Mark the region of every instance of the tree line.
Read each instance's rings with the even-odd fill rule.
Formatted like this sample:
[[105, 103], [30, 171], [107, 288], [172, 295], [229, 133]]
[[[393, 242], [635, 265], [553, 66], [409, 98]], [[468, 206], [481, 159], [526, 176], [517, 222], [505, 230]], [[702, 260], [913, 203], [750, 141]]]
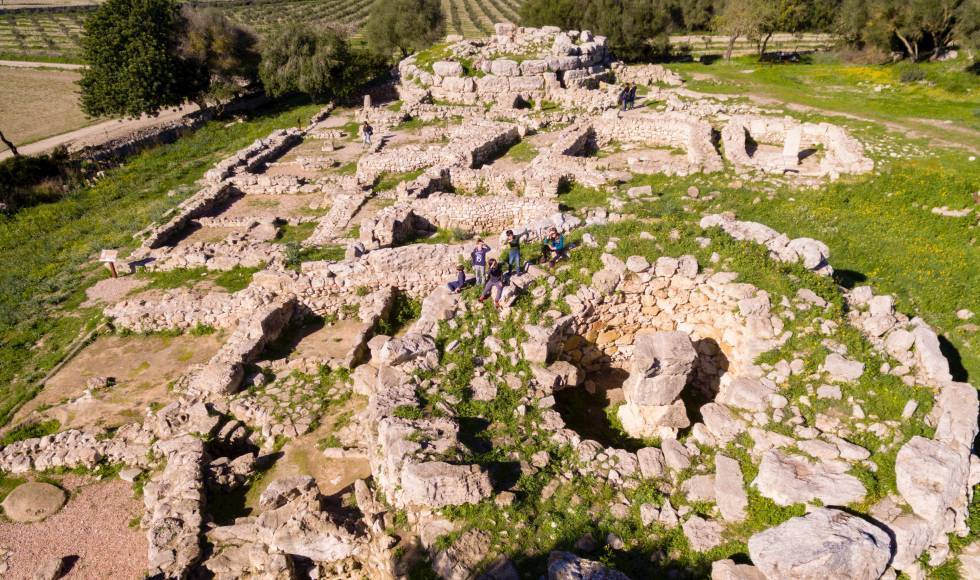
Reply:
[[[135, 117], [191, 102], [221, 111], [222, 105], [242, 94], [261, 90], [273, 98], [298, 92], [319, 101], [345, 100], [365, 85], [387, 72], [394, 61], [444, 38], [445, 26], [439, 0], [383, 0], [375, 2], [365, 27], [367, 43], [355, 44], [344, 29], [291, 22], [264, 39], [213, 9], [202, 10], [170, 0], [107, 0], [87, 19], [81, 44], [87, 65], [79, 82], [81, 110], [93, 117]], [[29, 206], [54, 201], [85, 183], [93, 168], [73, 158], [63, 147], [48, 155], [20, 156], [16, 146], [0, 131], [0, 139], [14, 155], [0, 162], [0, 213], [11, 213]]]
[[725, 58], [730, 58], [735, 42], [742, 38], [755, 42], [760, 56], [765, 54], [770, 40], [775, 33], [827, 32], [836, 34], [847, 47], [883, 56], [897, 54], [915, 61], [928, 57], [937, 58], [956, 43], [975, 51], [980, 45], [980, 0], [527, 0], [520, 9], [523, 23], [533, 26], [553, 25], [568, 29], [588, 29], [608, 37], [611, 46], [620, 58], [637, 61], [667, 56], [670, 50], [668, 34], [715, 33], [730, 38]]
[[107, 0], [86, 20], [82, 42], [83, 56], [88, 65], [81, 78], [81, 108], [90, 116], [136, 116], [150, 114], [191, 101], [202, 107], [218, 106], [245, 91], [260, 87], [271, 97], [300, 92], [319, 100], [344, 99], [391, 66], [393, 60], [441, 39], [445, 33], [444, 17], [438, 0], [383, 0], [374, 3], [365, 28], [366, 45], [355, 45], [343, 28], [291, 22], [261, 39], [247, 27], [234, 22], [214, 9], [199, 9], [170, 0]]

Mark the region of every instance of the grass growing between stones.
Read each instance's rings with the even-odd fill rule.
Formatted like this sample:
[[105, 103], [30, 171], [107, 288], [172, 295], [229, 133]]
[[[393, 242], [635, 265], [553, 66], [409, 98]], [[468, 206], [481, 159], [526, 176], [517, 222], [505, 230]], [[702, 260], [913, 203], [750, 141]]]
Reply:
[[173, 144], [150, 149], [130, 159], [124, 166], [109, 170], [96, 184], [74, 191], [58, 202], [29, 208], [10, 216], [0, 215], [0, 329], [0, 408], [0, 424], [8, 421], [16, 407], [33, 396], [44, 373], [60, 361], [70, 343], [98, 323], [100, 311], [77, 308], [85, 299], [84, 288], [108, 274], [91, 260], [104, 248], [133, 249], [138, 243], [132, 235], [155, 220], [195, 191], [193, 185], [214, 163], [277, 128], [292, 126], [298, 116], [310, 116], [320, 108], [316, 105], [292, 104], [275, 106], [252, 114], [247, 122], [227, 126], [221, 121], [214, 121]]
[[227, 271], [211, 271], [204, 268], [178, 269], [167, 271], [140, 272], [139, 276], [150, 281], [149, 285], [145, 286], [140, 290], [153, 289], [171, 289], [183, 287], [192, 287], [202, 282], [208, 282], [229, 292], [238, 292], [249, 285], [254, 274], [261, 269], [237, 266]]

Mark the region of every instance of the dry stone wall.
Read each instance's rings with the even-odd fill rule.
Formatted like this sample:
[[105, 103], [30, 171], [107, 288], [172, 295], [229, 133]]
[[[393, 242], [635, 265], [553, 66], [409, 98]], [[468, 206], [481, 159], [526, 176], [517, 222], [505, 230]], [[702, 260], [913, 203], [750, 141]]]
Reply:
[[[529, 98], [565, 88], [570, 89], [597, 88], [600, 81], [610, 80], [611, 76], [606, 65], [609, 55], [605, 37], [594, 37], [588, 30], [572, 36], [553, 27], [536, 28], [518, 28], [508, 24], [498, 24], [498, 34], [486, 40], [466, 40], [450, 45], [448, 50], [453, 60], [436, 61], [428, 71], [417, 65], [417, 56], [408, 57], [399, 64], [399, 72], [403, 81], [403, 92], [426, 91], [436, 98], [467, 104], [496, 100], [503, 95], [521, 95]], [[508, 57], [516, 54], [524, 55], [520, 61]], [[468, 71], [463, 63], [472, 63], [473, 71]]]
[[[803, 123], [791, 118], [753, 116], [755, 117], [735, 117], [729, 120], [721, 132], [726, 156], [740, 170], [761, 170], [767, 172], [806, 172], [814, 175], [836, 177], [842, 174], [860, 174], [870, 172], [874, 166], [873, 161], [864, 155], [863, 146], [842, 128], [828, 123]], [[812, 148], [814, 154], [822, 155], [818, 167], [808, 170], [800, 164], [800, 152]], [[782, 154], [765, 157], [758, 152], [752, 153], [755, 146], [752, 142], [777, 144], [782, 146]]]

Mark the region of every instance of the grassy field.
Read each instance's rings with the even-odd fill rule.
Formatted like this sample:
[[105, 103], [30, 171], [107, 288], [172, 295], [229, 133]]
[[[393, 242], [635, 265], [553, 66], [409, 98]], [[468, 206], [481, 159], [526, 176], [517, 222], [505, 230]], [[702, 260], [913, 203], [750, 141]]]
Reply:
[[[895, 294], [901, 311], [920, 316], [945, 332], [960, 380], [980, 378], [980, 336], [954, 314], [959, 308], [980, 313], [980, 243], [977, 211], [965, 218], [947, 218], [932, 213], [932, 208], [944, 206], [954, 209], [977, 207], [973, 195], [980, 190], [980, 77], [962, 72], [963, 62], [921, 65], [927, 79], [926, 83], [899, 83], [900, 66], [853, 66], [830, 64], [760, 66], [743, 61], [735, 64], [680, 64], [673, 67], [683, 73], [711, 74], [713, 78], [690, 82], [691, 88], [725, 94], [754, 93], [773, 102], [782, 101], [786, 112], [813, 122], [828, 121], [845, 126], [866, 145], [866, 153], [876, 161], [875, 173], [809, 189], [765, 186], [733, 179], [731, 175], [674, 179], [655, 177], [642, 179], [663, 191], [666, 210], [683, 206], [686, 187], [696, 185], [703, 191], [720, 191], [716, 210], [732, 210], [742, 219], [758, 220], [793, 237], [808, 236], [824, 241], [831, 247], [831, 260], [843, 285], [871, 284], [876, 290]], [[879, 93], [873, 90], [875, 84], [890, 86]], [[804, 113], [797, 104], [810, 108]]]
[[100, 309], [78, 308], [85, 299], [84, 288], [107, 275], [93, 260], [102, 248], [133, 248], [137, 243], [132, 236], [195, 191], [194, 182], [217, 161], [277, 128], [294, 125], [298, 117], [309, 116], [319, 108], [313, 105], [298, 105], [262, 111], [244, 123], [228, 125], [215, 121], [174, 144], [148, 150], [108, 173], [97, 184], [73, 193], [61, 201], [26, 209], [12, 216], [0, 215], [0, 352], [0, 424], [6, 423], [17, 406], [33, 396], [40, 378], [63, 358], [67, 346], [101, 321]]
[[940, 63], [921, 64], [916, 67], [925, 77], [922, 81], [902, 83], [901, 76], [913, 65], [877, 66], [846, 65], [833, 61], [830, 55], [813, 55], [819, 62], [803, 64], [770, 65], [758, 63], [753, 57], [736, 58], [730, 63], [720, 60], [711, 64], [693, 63], [678, 63], [670, 66], [688, 78], [688, 88], [704, 92], [737, 95], [754, 95], [767, 99], [799, 104], [825, 112], [857, 116], [908, 133], [913, 137], [920, 135], [977, 149], [980, 145], [980, 76], [966, 71], [966, 63], [963, 59]]
[[[82, 127], [97, 121], [87, 118], [78, 106], [76, 82], [80, 76], [78, 72], [62, 70], [0, 67], [0, 127], [8, 138], [18, 145], [25, 144]], [[6, 150], [6, 146], [0, 145], [0, 151]]]

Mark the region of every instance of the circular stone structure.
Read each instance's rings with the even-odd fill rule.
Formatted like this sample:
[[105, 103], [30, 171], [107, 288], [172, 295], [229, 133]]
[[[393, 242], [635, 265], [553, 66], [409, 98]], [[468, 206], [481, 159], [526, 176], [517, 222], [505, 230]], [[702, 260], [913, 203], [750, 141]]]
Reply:
[[17, 487], [4, 499], [2, 506], [7, 517], [14, 521], [23, 523], [40, 521], [58, 512], [66, 502], [67, 496], [64, 490], [54, 485], [41, 482], [27, 482]]

